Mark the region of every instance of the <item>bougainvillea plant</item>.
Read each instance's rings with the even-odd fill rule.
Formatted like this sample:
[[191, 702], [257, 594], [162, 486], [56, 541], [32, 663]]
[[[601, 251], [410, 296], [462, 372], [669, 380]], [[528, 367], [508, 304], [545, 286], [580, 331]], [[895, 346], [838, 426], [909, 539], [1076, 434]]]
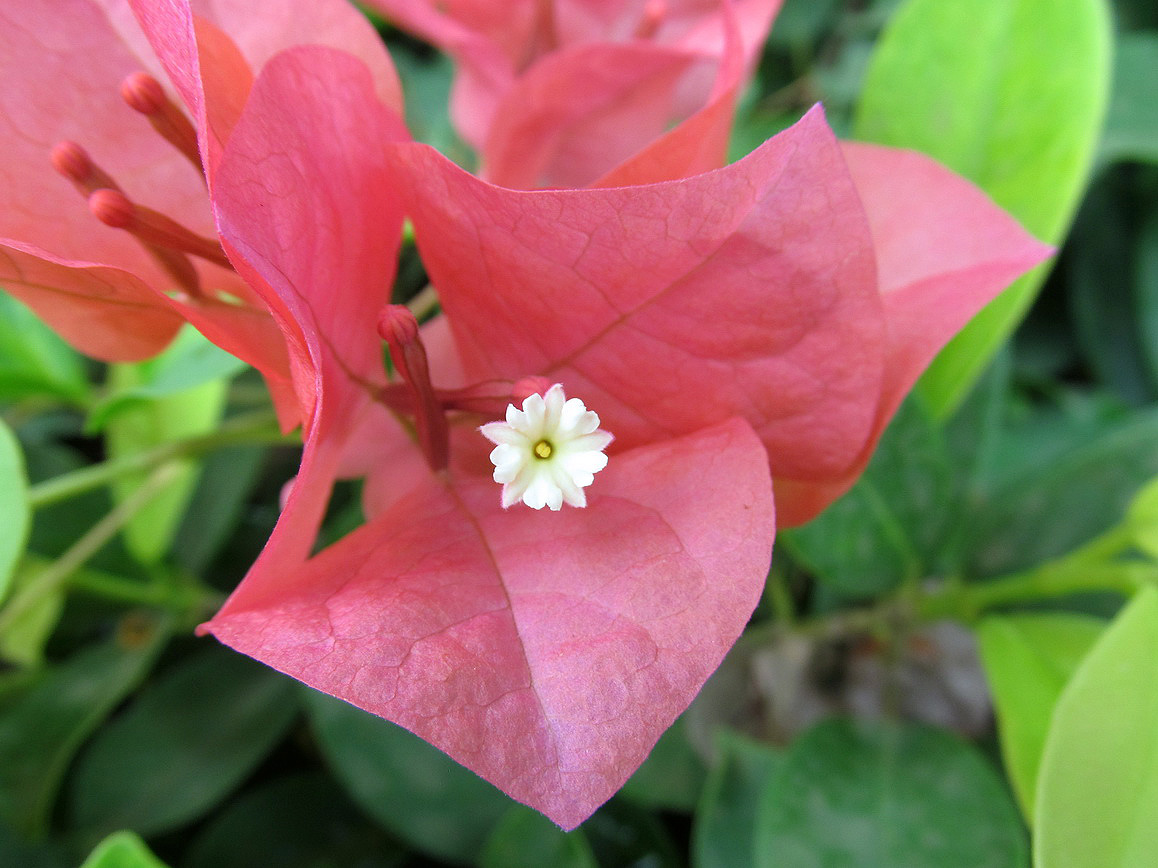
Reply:
[[[514, 192], [480, 182], [423, 146], [391, 146], [388, 163], [451, 331], [429, 346], [402, 313], [329, 323], [300, 311], [320, 353], [319, 404], [360, 393], [374, 437], [348, 435], [368, 473], [365, 526], [313, 557], [304, 557], [337, 465], [317, 458], [343, 432], [317, 425], [307, 434], [307, 456], [271, 544], [208, 629], [225, 642], [314, 686], [402, 724], [565, 827], [575, 827], [623, 783], [738, 638], [763, 588], [774, 530], [771, 476], [786, 486], [789, 521], [802, 521], [858, 472], [889, 415], [932, 353], [997, 291], [1048, 253], [969, 185], [924, 159], [875, 148], [843, 151], [816, 111], [737, 165], [674, 182], [593, 190]], [[258, 78], [249, 106], [227, 147], [214, 193], [222, 238], [287, 299], [376, 298], [380, 285], [342, 267], [348, 237], [296, 217], [324, 198], [339, 214], [362, 214], [380, 195], [371, 184], [335, 182], [314, 134], [374, 109], [321, 100], [286, 100], [300, 84], [357, 67], [342, 57], [300, 51], [283, 55]], [[538, 513], [511, 505], [495, 485], [489, 432], [534, 377], [550, 402], [557, 383], [598, 413], [599, 425], [615, 436], [584, 508]], [[342, 355], [381, 332], [401, 379], [385, 388], [365, 379]], [[926, 205], [881, 197], [879, 178], [903, 172], [926, 191]], [[548, 462], [565, 444], [536, 435]]]
[[[251, 4], [233, 0], [35, 0], [0, 11], [0, 128], [10, 145], [0, 159], [0, 282], [75, 348], [110, 365], [156, 358], [186, 326], [259, 371], [282, 434], [300, 427], [301, 465], [273, 480], [282, 497], [241, 579], [208, 608], [187, 606], [180, 628], [206, 636], [318, 691], [402, 726], [566, 831], [576, 829], [625, 785], [740, 640], [765, 595], [777, 534], [787, 530], [791, 556], [816, 567], [806, 534], [862, 479], [889, 425], [933, 357], [982, 309], [1053, 252], [971, 181], [917, 151], [839, 140], [822, 104], [805, 105], [748, 155], [725, 164], [741, 90], [752, 81], [779, 0], [429, 2], [376, 0], [365, 5], [450, 55], [455, 64], [450, 116], [478, 159], [461, 166], [406, 131], [401, 84], [386, 48], [360, 10], [340, 0]], [[897, 648], [919, 633], [908, 622], [950, 604], [914, 583], [847, 629], [855, 640], [899, 622]], [[0, 657], [9, 628], [31, 612], [39, 586], [61, 589], [52, 567], [0, 611]], [[132, 466], [166, 462], [165, 444], [140, 460], [115, 454], [79, 491]], [[120, 500], [93, 540], [107, 539], [149, 500]], [[839, 613], [858, 592], [852, 582], [806, 604]], [[1019, 798], [1032, 800], [1033, 769], [1013, 773]], [[100, 546], [87, 541], [61, 559], [72, 569]], [[1003, 634], [979, 628], [991, 660]], [[0, 533], [0, 597], [9, 574]]]

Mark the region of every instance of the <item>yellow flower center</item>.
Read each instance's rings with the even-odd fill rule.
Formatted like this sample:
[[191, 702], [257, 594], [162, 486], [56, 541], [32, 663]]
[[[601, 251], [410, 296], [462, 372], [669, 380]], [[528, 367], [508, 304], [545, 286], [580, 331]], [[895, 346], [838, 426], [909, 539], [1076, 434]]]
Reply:
[[551, 455], [553, 451], [552, 445], [548, 440], [544, 439], [538, 442], [534, 445], [533, 450], [536, 456], [541, 459], [548, 459]]

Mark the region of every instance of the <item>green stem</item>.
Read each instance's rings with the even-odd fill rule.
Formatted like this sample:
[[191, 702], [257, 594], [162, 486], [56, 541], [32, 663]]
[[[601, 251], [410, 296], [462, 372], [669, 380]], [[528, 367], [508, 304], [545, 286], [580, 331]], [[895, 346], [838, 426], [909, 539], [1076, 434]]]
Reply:
[[215, 590], [194, 584], [184, 584], [146, 583], [92, 570], [86, 570], [73, 575], [67, 582], [70, 589], [128, 605], [164, 608], [181, 612], [208, 612], [218, 607], [224, 601], [224, 596]]
[[953, 581], [938, 591], [917, 598], [914, 613], [924, 621], [948, 617], [970, 622], [988, 611], [1006, 606], [1031, 603], [1078, 593], [1110, 592], [1129, 597], [1146, 583], [1158, 583], [1158, 566], [1141, 562], [1086, 563], [1067, 560], [1046, 564], [1034, 569], [990, 581], [967, 584]]
[[152, 449], [104, 461], [54, 478], [30, 487], [28, 491], [28, 506], [35, 509], [78, 495], [107, 484], [124, 475], [164, 465], [177, 459], [192, 457], [234, 445], [267, 443], [272, 444], [291, 442], [277, 429], [276, 422], [267, 411], [237, 417], [225, 423], [214, 432], [161, 445]]
[[1133, 548], [1133, 532], [1127, 527], [1117, 527], [1063, 557], [1027, 570], [984, 581], [966, 582], [959, 578], [952, 578], [931, 590], [917, 585], [905, 585], [895, 593], [871, 607], [842, 611], [801, 622], [799, 632], [818, 635], [845, 635], [856, 632], [872, 632], [892, 626], [939, 620], [948, 618], [968, 623], [993, 610], [1011, 606], [1031, 604], [1079, 593], [1109, 592], [1129, 597], [1146, 584], [1158, 586], [1158, 563], [1122, 557]]
[[15, 595], [0, 613], [0, 634], [4, 633], [14, 622], [45, 597], [59, 590], [70, 576], [109, 541], [132, 517], [135, 513], [149, 503], [155, 495], [172, 482], [180, 472], [180, 467], [173, 462], [159, 467], [127, 498], [111, 510], [62, 555], [36, 575], [31, 582]]

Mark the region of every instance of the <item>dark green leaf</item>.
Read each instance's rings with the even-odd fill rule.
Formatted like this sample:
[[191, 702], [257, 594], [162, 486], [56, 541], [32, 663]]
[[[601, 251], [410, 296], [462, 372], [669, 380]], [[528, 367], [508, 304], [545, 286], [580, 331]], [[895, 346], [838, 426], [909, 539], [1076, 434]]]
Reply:
[[1135, 868], [1153, 864], [1158, 848], [1158, 716], [1158, 590], [1146, 587], [1117, 617], [1077, 669], [1058, 702], [1046, 743], [1038, 782], [1035, 822], [1035, 864], [1040, 868]]
[[180, 868], [346, 868], [393, 868], [402, 864], [405, 857], [399, 847], [379, 828], [363, 818], [331, 779], [319, 772], [276, 779], [240, 797], [210, 822], [206, 829], [193, 841]]
[[[44, 834], [60, 781], [76, 750], [105, 717], [144, 676], [168, 633], [165, 625], [141, 621], [142, 630], [124, 631], [122, 640], [85, 649], [58, 666], [48, 667], [24, 688], [4, 697], [0, 709], [0, 818], [29, 838]], [[145, 616], [133, 615], [138, 621]]]
[[595, 855], [596, 863], [601, 866], [624, 866], [628, 868], [682, 868], [682, 859], [664, 828], [654, 815], [623, 800], [612, 799], [584, 823], [580, 828], [587, 838]]
[[1158, 474], [1158, 412], [1148, 411], [1120, 420], [1106, 419], [1072, 422], [1079, 430], [1079, 444], [1059, 453], [1035, 428], [1019, 438], [1030, 449], [1036, 448], [1038, 455], [1034, 465], [1011, 472], [976, 511], [968, 527], [973, 575], [987, 576], [1028, 568], [1066, 553], [1121, 521], [1140, 484]]
[[1135, 291], [1135, 228], [1129, 214], [1131, 204], [1136, 195], [1128, 176], [1118, 172], [1109, 172], [1091, 189], [1074, 225], [1064, 263], [1067, 269], [1070, 307], [1077, 336], [1086, 363], [1099, 379], [1128, 401], [1139, 405], [1153, 396], [1158, 380], [1151, 377], [1139, 319], [1138, 295]]
[[80, 868], [167, 868], [164, 864], [153, 854], [139, 836], [129, 831], [120, 831], [110, 835], [99, 844]]
[[187, 571], [198, 575], [205, 574], [221, 547], [236, 529], [243, 510], [258, 481], [266, 451], [262, 446], [242, 446], [214, 452], [204, 460], [199, 481], [176, 533], [173, 546], [177, 560]]
[[[1103, 0], [973, 0], [963, 4], [940, 0], [910, 0], [901, 7], [881, 39], [867, 75], [855, 125], [855, 138], [924, 151], [978, 184], [1040, 239], [1055, 243], [1062, 238], [1088, 177], [1108, 95], [1110, 46], [1109, 15]], [[996, 300], [942, 352], [919, 385], [937, 416], [955, 407], [996, 350], [1024, 315], [1045, 273], [1040, 267]]]
[[793, 743], [782, 769], [768, 784], [758, 810], [755, 866], [829, 865], [901, 868], [1006, 868], [1028, 864], [1027, 846], [1016, 809], [997, 774], [975, 750], [942, 731], [920, 726], [832, 720], [818, 725]]
[[1137, 306], [1137, 319], [1143, 354], [1152, 383], [1158, 383], [1158, 203], [1151, 201], [1149, 214], [1140, 226], [1136, 251], [1135, 271], [1131, 283], [1136, 292]]
[[768, 782], [782, 767], [785, 753], [766, 744], [753, 741], [729, 730], [719, 730], [716, 739], [719, 757], [709, 776], [695, 819], [693, 831], [693, 852], [697, 868], [749, 868], [753, 867], [757, 807]]
[[295, 683], [242, 656], [219, 648], [208, 648], [170, 670], [142, 691], [123, 713], [104, 727], [80, 758], [70, 788], [74, 825], [87, 833], [104, 834], [113, 829], [128, 828], [150, 835], [176, 828], [200, 816], [235, 788], [280, 740], [299, 709]]
[[681, 717], [663, 734], [647, 759], [622, 788], [618, 795], [644, 807], [660, 808], [691, 813], [697, 802], [707, 774], [703, 761], [687, 739], [684, 722]]
[[1002, 752], [1007, 772], [1025, 817], [1033, 818], [1034, 796], [1043, 748], [1056, 701], [1073, 672], [1105, 628], [1105, 622], [1098, 618], [1066, 613], [1033, 613], [1031, 614], [987, 617], [978, 625], [977, 633], [981, 658], [989, 680], [999, 726]]
[[1158, 162], [1158, 111], [1155, 107], [1158, 100], [1158, 33], [1123, 33], [1115, 46], [1114, 85], [1099, 157], [1104, 161], [1131, 160]]
[[479, 863], [482, 868], [541, 868], [546, 865], [555, 868], [598, 868], [592, 850], [582, 830], [564, 832], [535, 810], [521, 806], [513, 806], [500, 821], [484, 846]]
[[955, 483], [943, 436], [917, 401], [909, 399], [887, 429], [866, 472], [852, 490], [809, 524], [780, 534], [780, 542], [817, 577], [847, 596], [869, 596], [884, 592], [907, 580], [914, 580], [928, 574], [942, 549], [951, 524]]
[[309, 692], [306, 703], [318, 743], [337, 777], [357, 804], [386, 829], [418, 849], [437, 858], [464, 864], [474, 861], [498, 820], [507, 813], [512, 803], [508, 797], [430, 745], [400, 727], [324, 694]]

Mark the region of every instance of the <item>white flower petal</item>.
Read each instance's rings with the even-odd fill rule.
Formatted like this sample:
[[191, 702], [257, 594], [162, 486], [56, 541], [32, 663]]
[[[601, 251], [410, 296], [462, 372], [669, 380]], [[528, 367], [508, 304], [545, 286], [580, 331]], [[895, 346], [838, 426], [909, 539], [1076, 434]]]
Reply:
[[522, 410], [508, 404], [505, 422], [492, 422], [480, 427], [480, 432], [497, 446], [490, 452], [494, 480], [503, 484], [502, 505], [507, 508], [520, 500], [530, 508], [560, 510], [563, 504], [584, 508], [587, 504], [584, 488], [593, 482], [594, 474], [605, 467], [608, 459], [603, 450], [614, 440], [611, 434], [598, 428], [600, 418], [577, 398], [567, 399], [561, 385], [555, 383], [543, 395], [533, 394], [523, 401]]

